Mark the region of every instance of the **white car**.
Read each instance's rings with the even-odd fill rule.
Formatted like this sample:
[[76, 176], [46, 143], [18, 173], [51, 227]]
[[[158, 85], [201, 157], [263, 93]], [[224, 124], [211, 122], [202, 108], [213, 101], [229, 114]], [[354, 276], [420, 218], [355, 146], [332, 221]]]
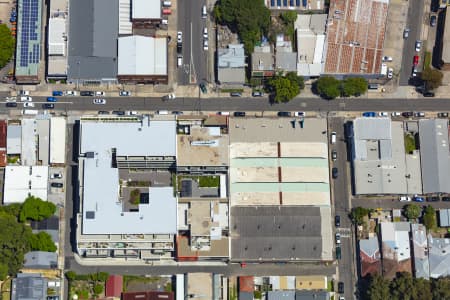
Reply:
[[177, 43], [181, 44], [182, 42], [182, 32], [180, 31], [178, 32], [177, 33]]
[[208, 39], [208, 29], [205, 27], [203, 31], [203, 37], [206, 39]]
[[301, 117], [305, 117], [306, 115], [306, 113], [304, 112], [294, 112], [294, 116]]
[[171, 100], [176, 99], [176, 97], [174, 93], [171, 93], [163, 97], [163, 100]]
[[66, 91], [66, 96], [77, 96], [77, 92], [75, 91]]
[[106, 96], [106, 93], [102, 91], [96, 91], [95, 94], [97, 96]]
[[136, 115], [139, 113], [136, 111], [126, 111], [126, 115]]
[[383, 59], [384, 62], [392, 62], [393, 60], [393, 58], [389, 56], [384, 56]]
[[390, 68], [388, 69], [387, 78], [392, 79], [393, 77], [393, 70], [394, 72], [393, 68]]
[[386, 112], [379, 112], [378, 115], [380, 117], [387, 117], [390, 115]]
[[168, 20], [166, 19], [162, 19], [161, 22], [162, 25], [168, 25]]
[[51, 173], [50, 179], [60, 179], [62, 178], [62, 174], [60, 173], [53, 173], [52, 175]]
[[208, 50], [208, 40], [204, 40], [203, 43], [203, 48], [204, 50]]
[[401, 113], [399, 112], [392, 112], [391, 115], [393, 117], [400, 117], [401, 115]]
[[336, 233], [335, 237], [336, 243], [336, 244], [340, 245], [338, 244], [341, 244], [341, 240], [340, 237], [341, 239], [340, 233]]
[[129, 91], [125, 91], [123, 90], [119, 92], [119, 96], [131, 96], [131, 92]]
[[93, 99], [93, 104], [106, 104], [106, 100], [105, 99], [101, 99], [95, 98], [97, 99]]
[[407, 196], [401, 196], [400, 199], [401, 202], [411, 202], [411, 197]]
[[21, 99], [21, 101], [32, 101], [32, 97], [28, 96], [23, 96], [19, 99]]
[[23, 105], [24, 108], [33, 107], [35, 107], [34, 103], [30, 102], [25, 102]]
[[20, 95], [25, 96], [29, 96], [30, 95], [30, 91], [25, 90], [21, 90], [19, 93]]
[[421, 50], [422, 41], [418, 40], [417, 40], [415, 44], [415, 50], [416, 52], [420, 52]]

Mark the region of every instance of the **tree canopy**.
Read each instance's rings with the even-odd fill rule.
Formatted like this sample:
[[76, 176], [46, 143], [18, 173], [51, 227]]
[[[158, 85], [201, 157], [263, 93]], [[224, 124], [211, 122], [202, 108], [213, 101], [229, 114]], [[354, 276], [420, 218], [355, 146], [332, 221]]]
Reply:
[[358, 96], [365, 93], [366, 92], [368, 88], [368, 84], [366, 79], [361, 77], [352, 77], [346, 79], [342, 81], [342, 92], [345, 97], [356, 96]]
[[30, 246], [32, 251], [41, 251], [54, 252], [58, 249], [57, 248], [50, 235], [46, 232], [40, 232], [32, 235], [30, 239]]
[[369, 214], [370, 210], [366, 208], [360, 207], [355, 207], [357, 208], [353, 208], [350, 214], [350, 217], [353, 223], [357, 225], [362, 225], [363, 223], [363, 218]]
[[33, 196], [29, 196], [22, 205], [19, 216], [19, 221], [23, 222], [27, 220], [31, 220], [40, 221], [50, 217], [55, 213], [56, 207], [53, 203], [41, 200], [41, 199]]
[[283, 102], [287, 102], [291, 100], [300, 93], [300, 89], [304, 89], [304, 84], [303, 77], [299, 77], [293, 72], [288, 72], [285, 77], [280, 74], [277, 75], [269, 81], [269, 85], [274, 94], [274, 101], [279, 103]]
[[218, 0], [214, 9], [214, 15], [216, 19], [220, 24], [228, 26], [231, 31], [238, 33], [239, 37], [245, 46], [246, 54], [252, 54], [255, 44], [260, 41], [262, 36], [267, 34], [270, 24], [270, 12], [262, 0]]
[[316, 86], [317, 90], [321, 97], [323, 97], [327, 99], [333, 99], [341, 95], [340, 86], [340, 81], [337, 79], [333, 77], [329, 76], [324, 76], [319, 78], [316, 82]]
[[422, 80], [424, 80], [428, 89], [435, 89], [439, 87], [442, 83], [443, 73], [438, 70], [430, 68], [431, 67], [426, 67], [423, 71], [421, 75]]
[[405, 211], [404, 212], [406, 217], [410, 220], [419, 218], [421, 214], [421, 207], [415, 204], [410, 204], [405, 207]]
[[13, 55], [15, 46], [15, 39], [12, 37], [10, 29], [5, 25], [7, 24], [0, 24], [0, 68], [2, 68], [9, 62]]
[[423, 222], [427, 230], [432, 230], [436, 228], [437, 224], [436, 218], [436, 214], [435, 209], [431, 206], [427, 206], [424, 211], [423, 220]]

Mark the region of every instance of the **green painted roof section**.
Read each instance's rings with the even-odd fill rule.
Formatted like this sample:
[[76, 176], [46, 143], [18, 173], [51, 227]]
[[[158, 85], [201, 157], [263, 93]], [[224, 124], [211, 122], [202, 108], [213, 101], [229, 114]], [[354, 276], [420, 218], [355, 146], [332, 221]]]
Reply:
[[231, 183], [231, 193], [244, 192], [329, 192], [330, 188], [328, 183], [273, 183], [262, 182], [256, 183], [244, 183], [241, 182], [237, 183]]
[[313, 167], [328, 168], [328, 160], [324, 158], [235, 158], [231, 160], [231, 167], [239, 168], [240, 167], [301, 167]]

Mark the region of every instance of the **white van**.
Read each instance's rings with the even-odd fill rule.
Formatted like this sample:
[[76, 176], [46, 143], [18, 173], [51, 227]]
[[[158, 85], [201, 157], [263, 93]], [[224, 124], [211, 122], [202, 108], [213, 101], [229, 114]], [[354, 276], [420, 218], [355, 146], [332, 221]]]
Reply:
[[169, 111], [165, 110], [158, 110], [157, 113], [159, 115], [168, 115], [169, 113]]
[[25, 115], [36, 115], [38, 114], [38, 110], [34, 110], [24, 109], [23, 111], [22, 109], [22, 114]]
[[183, 58], [180, 54], [177, 58], [177, 66], [180, 67], [183, 65]]
[[335, 144], [336, 142], [336, 132], [332, 132], [331, 135], [331, 144]]
[[171, 7], [171, 1], [163, 1], [163, 6], [166, 7]]
[[224, 112], [220, 112], [217, 114], [224, 116], [229, 116], [230, 114], [230, 112], [228, 112], [222, 111]]
[[202, 18], [206, 19], [207, 18], [207, 14], [206, 5], [203, 5], [202, 10]]

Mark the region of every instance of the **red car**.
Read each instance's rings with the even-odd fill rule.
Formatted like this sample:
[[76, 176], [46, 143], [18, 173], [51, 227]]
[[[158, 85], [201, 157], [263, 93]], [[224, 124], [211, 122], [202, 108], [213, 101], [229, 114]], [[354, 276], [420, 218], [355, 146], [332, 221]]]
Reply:
[[419, 56], [417, 55], [415, 55], [413, 61], [414, 66], [418, 65], [419, 61]]

